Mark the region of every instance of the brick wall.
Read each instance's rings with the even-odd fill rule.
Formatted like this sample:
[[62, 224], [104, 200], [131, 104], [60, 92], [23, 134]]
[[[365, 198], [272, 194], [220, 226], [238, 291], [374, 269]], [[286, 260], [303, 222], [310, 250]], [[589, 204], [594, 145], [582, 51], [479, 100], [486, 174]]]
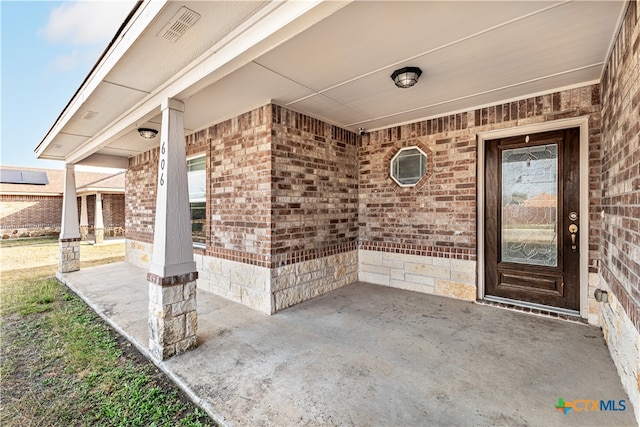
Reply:
[[[207, 249], [198, 253], [270, 268], [356, 249], [357, 233], [357, 135], [275, 105], [267, 105], [190, 135], [186, 139], [187, 157], [206, 154], [208, 167]], [[157, 149], [131, 158], [127, 176], [127, 238], [148, 243], [153, 242], [153, 213], [155, 209], [155, 178], [151, 177], [157, 173]]]
[[[96, 199], [95, 195], [87, 195], [85, 198], [87, 205], [88, 224], [91, 233], [93, 233], [94, 226], [95, 220], [95, 199]], [[81, 197], [78, 197], [77, 201], [78, 205], [78, 218], [80, 218], [81, 212]]]
[[272, 218], [272, 267], [323, 257], [356, 249], [358, 228], [357, 223], [358, 195], [357, 135], [353, 133], [272, 104], [273, 123], [272, 130]]
[[[125, 194], [102, 194], [104, 234], [106, 236], [123, 236], [125, 228]], [[87, 195], [85, 198], [87, 205], [88, 232], [93, 234], [95, 221], [95, 207], [96, 195]], [[77, 197], [78, 215], [79, 220], [81, 220], [81, 211], [82, 197]]]
[[602, 275], [618, 298], [637, 329], [640, 331], [640, 75], [639, 71], [640, 39], [638, 3], [631, 1], [614, 49], [602, 80], [603, 99], [602, 180], [602, 207], [605, 217], [602, 229]]
[[155, 221], [155, 211], [159, 149], [159, 147], [129, 159], [129, 163], [125, 178], [126, 187], [125, 196], [125, 237], [130, 240], [153, 244], [153, 229]]
[[271, 200], [269, 192], [271, 186], [270, 123], [271, 116], [269, 106], [264, 106], [191, 135], [187, 137], [187, 156], [206, 152], [208, 160], [208, 181], [207, 206], [208, 230], [206, 254], [224, 259], [262, 266], [268, 266], [270, 262], [270, 233], [271, 228], [270, 211]]
[[[267, 312], [284, 307], [354, 281], [356, 268], [358, 191], [357, 138], [355, 134], [275, 105], [267, 105], [187, 136], [186, 151], [188, 158], [204, 154], [207, 159], [207, 244], [205, 249], [195, 249], [200, 271], [199, 286]], [[127, 175], [126, 216], [129, 259], [142, 265], [150, 259], [148, 252], [153, 239], [153, 222], [158, 158], [156, 149], [130, 159]], [[246, 264], [256, 266], [251, 278], [246, 277]], [[296, 264], [295, 268], [275, 271]]]
[[125, 211], [124, 206], [125, 198], [125, 194], [102, 194], [103, 206], [103, 219], [105, 231], [105, 236], [124, 236], [125, 218]]
[[624, 18], [602, 78], [602, 101], [601, 182], [603, 221], [597, 231], [601, 236], [601, 267], [596, 286], [610, 291], [608, 303], [600, 303], [600, 319], [607, 344], [625, 389], [634, 405], [636, 420], [640, 424], [640, 168], [640, 71], [640, 4], [636, 1], [630, 1]]
[[[204, 154], [207, 158], [207, 250], [196, 250], [197, 253], [255, 265], [268, 266], [270, 261], [270, 181], [271, 177], [270, 138], [270, 108], [265, 106], [190, 135], [186, 137], [186, 153], [188, 157]], [[158, 148], [130, 158], [126, 178], [126, 239], [147, 243], [153, 243], [158, 162]]]
[[[56, 196], [3, 195], [0, 198], [0, 233], [2, 238], [29, 237], [59, 234], [61, 222], [63, 196]], [[105, 235], [112, 236], [123, 235], [125, 223], [124, 194], [103, 194], [103, 214], [105, 229]], [[95, 196], [88, 196], [87, 198], [90, 232], [93, 232], [93, 227], [95, 216]], [[80, 216], [81, 197], [77, 198], [79, 219]]]
[[[212, 265], [212, 258], [272, 269], [271, 289], [283, 294], [283, 300], [272, 305], [282, 307], [308, 297], [315, 291], [300, 286], [310, 277], [321, 278], [317, 264], [274, 272], [280, 268], [359, 249], [361, 253], [361, 279], [383, 284], [396, 284], [400, 287], [474, 300], [476, 277], [476, 133], [586, 115], [590, 115], [590, 188], [592, 225], [599, 226], [600, 132], [600, 86], [592, 85], [373, 132], [361, 138], [352, 133], [275, 105], [268, 105], [190, 135], [186, 138], [187, 156], [206, 154], [208, 167], [207, 248], [195, 253], [204, 256], [202, 265]], [[131, 159], [127, 177], [127, 237], [133, 242], [152, 243], [158, 154], [156, 149]], [[389, 177], [389, 161], [401, 148], [418, 145], [428, 156], [428, 176], [415, 187], [401, 188]], [[233, 279], [222, 275], [219, 265], [210, 275], [202, 274], [203, 281], [215, 276], [207, 286], [240, 300], [243, 290], [219, 286]], [[592, 267], [596, 267], [598, 233], [592, 236]], [[400, 259], [376, 256], [375, 252], [411, 256]], [[347, 256], [344, 270], [350, 275], [352, 259]], [[262, 308], [267, 305], [263, 295], [255, 296]], [[149, 259], [138, 249], [134, 259]], [[285, 283], [277, 275], [290, 277]], [[317, 269], [310, 276], [308, 269]]]
[[[599, 206], [600, 93], [599, 84], [530, 98], [372, 132], [363, 138], [360, 146], [359, 229], [360, 249], [463, 260], [476, 260], [476, 149], [476, 133], [508, 128], [572, 117], [589, 115], [590, 141], [590, 219], [593, 225], [600, 225]], [[389, 177], [389, 160], [400, 148], [416, 145], [428, 148], [432, 157], [431, 176], [414, 187], [402, 188]], [[598, 237], [597, 231], [590, 239], [590, 264], [594, 265], [597, 259]]]
[[22, 237], [30, 237], [48, 235], [55, 235], [59, 234], [61, 221], [62, 203], [62, 196], [40, 196], [18, 195], [2, 195], [0, 198], [0, 232], [3, 239]]

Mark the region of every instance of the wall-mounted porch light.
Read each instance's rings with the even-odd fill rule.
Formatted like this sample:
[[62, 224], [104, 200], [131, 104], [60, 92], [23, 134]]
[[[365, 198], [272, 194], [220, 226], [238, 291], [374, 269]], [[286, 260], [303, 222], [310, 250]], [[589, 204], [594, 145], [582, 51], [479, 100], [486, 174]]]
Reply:
[[406, 67], [396, 70], [392, 73], [391, 77], [397, 87], [402, 88], [408, 88], [414, 86], [417, 82], [422, 73], [421, 69], [417, 67]]
[[150, 128], [138, 128], [138, 133], [139, 131], [140, 136], [146, 139], [152, 139], [156, 137], [158, 133], [158, 131], [154, 129]]

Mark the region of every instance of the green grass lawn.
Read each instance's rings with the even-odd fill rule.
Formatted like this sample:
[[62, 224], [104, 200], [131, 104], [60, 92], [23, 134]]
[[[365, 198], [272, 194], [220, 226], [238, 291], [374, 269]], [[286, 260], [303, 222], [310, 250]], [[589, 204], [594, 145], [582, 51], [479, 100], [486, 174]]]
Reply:
[[[97, 426], [193, 426], [214, 425], [211, 419], [191, 402], [151, 363], [126, 341], [109, 328], [103, 321], [76, 296], [54, 279], [46, 275], [53, 267], [33, 269], [1, 271], [0, 300], [1, 363], [0, 368], [0, 426], [84, 425]], [[29, 245], [10, 248], [23, 249], [28, 259]], [[118, 257], [106, 256], [111, 260]]]

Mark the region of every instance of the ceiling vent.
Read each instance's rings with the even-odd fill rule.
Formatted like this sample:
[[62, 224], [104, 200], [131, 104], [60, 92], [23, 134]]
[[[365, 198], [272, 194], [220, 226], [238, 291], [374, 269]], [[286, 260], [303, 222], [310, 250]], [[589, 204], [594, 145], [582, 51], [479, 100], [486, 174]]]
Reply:
[[199, 14], [183, 6], [178, 11], [157, 35], [159, 37], [169, 41], [171, 43], [173, 43], [179, 39], [192, 25], [196, 23], [200, 16]]
[[92, 111], [88, 111], [80, 118], [87, 120], [91, 120], [95, 118], [98, 114], [98, 112]]

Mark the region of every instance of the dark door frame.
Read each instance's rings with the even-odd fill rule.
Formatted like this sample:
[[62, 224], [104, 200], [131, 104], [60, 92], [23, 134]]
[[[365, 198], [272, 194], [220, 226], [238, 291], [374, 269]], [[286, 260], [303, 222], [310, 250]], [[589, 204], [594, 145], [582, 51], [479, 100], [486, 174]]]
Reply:
[[580, 308], [579, 313], [582, 318], [588, 318], [588, 297], [589, 280], [588, 266], [589, 240], [588, 236], [589, 224], [589, 152], [588, 142], [589, 128], [588, 124], [589, 120], [587, 116], [553, 121], [478, 133], [477, 138], [477, 255], [477, 284], [478, 292], [477, 297], [481, 300], [485, 299], [485, 262], [484, 251], [485, 237], [484, 233], [485, 225], [484, 211], [485, 177], [484, 173], [486, 141], [494, 139], [576, 127], [580, 128], [580, 209], [579, 226], [581, 231], [579, 241], [580, 265], [579, 269], [580, 283]]

